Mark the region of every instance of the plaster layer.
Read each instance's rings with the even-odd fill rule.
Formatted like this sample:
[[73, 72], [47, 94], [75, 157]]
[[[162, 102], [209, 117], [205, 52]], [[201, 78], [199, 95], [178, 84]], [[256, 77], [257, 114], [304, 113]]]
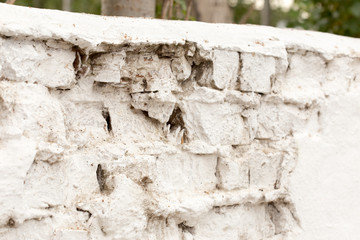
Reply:
[[360, 196], [357, 186], [359, 182], [358, 171], [359, 112], [360, 57], [359, 40], [321, 33], [264, 27], [126, 18], [104, 17], [19, 7], [0, 4], [0, 176], [0, 239], [187, 239], [354, 239], [360, 234], [357, 226], [360, 222], [356, 201]]

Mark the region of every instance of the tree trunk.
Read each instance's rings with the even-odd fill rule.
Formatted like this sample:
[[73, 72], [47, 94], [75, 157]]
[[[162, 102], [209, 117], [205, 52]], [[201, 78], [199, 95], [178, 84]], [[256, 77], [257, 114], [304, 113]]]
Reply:
[[155, 17], [155, 0], [102, 0], [102, 15], [113, 16], [118, 16], [139, 17]]
[[62, 0], [62, 10], [67, 11], [71, 11], [71, 0]]
[[270, 1], [271, 0], [264, 0], [264, 4], [261, 14], [261, 24], [264, 25], [270, 25], [271, 10]]
[[233, 21], [233, 14], [232, 10], [229, 6], [227, 0], [195, 0], [194, 3], [196, 4], [196, 8], [198, 16], [197, 15], [197, 20], [206, 22], [217, 23], [232, 23]]

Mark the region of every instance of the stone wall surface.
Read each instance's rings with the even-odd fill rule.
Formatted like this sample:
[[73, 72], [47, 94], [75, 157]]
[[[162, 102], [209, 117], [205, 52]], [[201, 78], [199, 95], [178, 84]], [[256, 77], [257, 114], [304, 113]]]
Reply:
[[323, 239], [357, 239], [360, 234], [360, 214], [359, 201], [360, 167], [360, 40], [322, 33], [265, 27], [96, 16], [12, 6], [0, 3], [0, 239], [51, 239], [55, 240], [134, 239], [238, 239], [242, 240]]

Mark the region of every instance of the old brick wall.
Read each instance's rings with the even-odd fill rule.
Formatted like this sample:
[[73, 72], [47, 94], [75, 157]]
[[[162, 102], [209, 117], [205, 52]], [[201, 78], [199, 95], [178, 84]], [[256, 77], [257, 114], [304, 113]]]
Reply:
[[[45, 10], [30, 9], [0, 4], [0, 239], [252, 239], [338, 239], [346, 233], [351, 240], [359, 230], [352, 227], [360, 220], [351, 204], [360, 195], [352, 184], [359, 183], [357, 158], [360, 127], [359, 118], [360, 51], [359, 40], [318, 33], [250, 26], [223, 25], [124, 18], [107, 18]], [[351, 229], [336, 230], [344, 220], [339, 216], [349, 216]]]

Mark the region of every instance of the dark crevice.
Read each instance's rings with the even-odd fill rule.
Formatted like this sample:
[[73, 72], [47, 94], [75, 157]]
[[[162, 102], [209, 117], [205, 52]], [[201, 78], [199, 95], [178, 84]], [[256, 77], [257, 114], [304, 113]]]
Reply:
[[87, 74], [87, 73], [89, 69], [87, 62], [88, 58], [88, 55], [81, 49], [77, 46], [75, 46], [71, 49], [75, 52], [75, 58], [73, 64], [75, 75], [76, 80], [78, 80]]
[[143, 116], [150, 118], [149, 115], [148, 111], [146, 111], [142, 110], [141, 112], [145, 115]]
[[78, 49], [74, 47], [73, 46], [73, 50], [75, 53], [75, 58], [73, 64], [74, 69], [76, 70], [80, 68], [81, 64], [81, 57]]
[[88, 214], [88, 218], [87, 221], [91, 218], [92, 214], [90, 211], [82, 209], [77, 207], [76, 210], [82, 212], [87, 213]]
[[51, 209], [55, 208], [55, 205], [49, 204], [49, 202], [45, 208], [46, 209]]
[[236, 85], [235, 89], [240, 91], [241, 89], [241, 83], [242, 73], [243, 65], [241, 55], [241, 53], [239, 53], [239, 65], [237, 77], [236, 81]]
[[224, 212], [220, 211], [225, 208], [225, 209], [228, 208], [226, 209], [231, 208], [236, 208], [242, 205], [237, 203], [236, 204], [224, 205], [216, 205], [212, 207], [214, 208], [212, 208], [215, 212], [216, 213], [222, 214]]
[[107, 84], [103, 82], [94, 82], [94, 87], [98, 87], [101, 88], [106, 86]]
[[112, 127], [110, 114], [108, 108], [106, 108], [104, 107], [102, 111], [102, 116], [103, 116], [105, 120], [107, 125], [106, 128], [107, 126], [107, 131], [110, 133], [112, 133]]
[[185, 124], [184, 123], [182, 116], [182, 112], [180, 108], [179, 107], [175, 107], [172, 114], [171, 115], [167, 124], [170, 124], [171, 128], [169, 129], [174, 130], [180, 126], [183, 130]]
[[275, 203], [273, 202], [269, 202], [268, 205], [268, 207], [270, 207], [278, 213], [280, 213], [280, 212], [275, 205]]
[[143, 94], [154, 93], [158, 93], [158, 90], [154, 90], [156, 91], [145, 91], [135, 92], [131, 92], [130, 95], [132, 98], [132, 95], [137, 94]]
[[217, 180], [216, 189], [219, 189], [217, 190], [221, 189], [221, 176], [219, 167], [220, 163], [220, 159], [218, 156], [216, 165], [215, 169], [215, 171], [214, 175], [216, 176]]
[[106, 180], [105, 172], [102, 168], [101, 164], [98, 164], [96, 172], [97, 179], [101, 193], [102, 192], [105, 190], [106, 184], [105, 186]]
[[181, 143], [183, 143], [187, 141], [187, 137], [186, 136], [187, 132], [185, 126], [184, 119], [183, 121], [182, 113], [181, 109], [177, 106], [176, 106], [173, 111], [170, 117], [168, 122], [165, 124], [170, 125], [170, 130], [173, 131], [180, 127], [181, 130], [184, 129], [184, 132], [183, 137], [181, 141]]

